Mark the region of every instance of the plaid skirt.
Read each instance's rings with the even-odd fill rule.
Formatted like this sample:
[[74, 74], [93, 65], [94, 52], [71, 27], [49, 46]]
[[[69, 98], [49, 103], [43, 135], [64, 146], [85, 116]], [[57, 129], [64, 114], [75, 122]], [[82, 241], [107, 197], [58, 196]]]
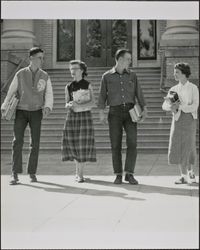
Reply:
[[71, 110], [67, 112], [67, 114], [66, 119], [63, 131], [62, 146], [62, 161], [71, 161], [76, 160], [79, 162], [96, 162], [96, 152], [94, 134], [94, 130], [91, 111], [78, 112], [74, 112]]
[[169, 164], [182, 164], [180, 165], [185, 166], [194, 165], [196, 162], [196, 121], [193, 117], [191, 113], [185, 113], [181, 112], [181, 114], [178, 120], [179, 121], [172, 120], [172, 124], [171, 127], [169, 145], [168, 156], [168, 160]]

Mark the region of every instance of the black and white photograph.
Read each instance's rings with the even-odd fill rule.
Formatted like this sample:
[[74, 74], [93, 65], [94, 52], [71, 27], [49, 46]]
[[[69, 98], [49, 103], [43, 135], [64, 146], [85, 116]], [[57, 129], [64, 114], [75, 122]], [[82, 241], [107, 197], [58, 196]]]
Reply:
[[199, 245], [199, 17], [198, 2], [185, 1], [181, 2], [121, 1], [96, 1], [3, 1], [2, 6], [1, 33], [1, 249], [173, 249], [198, 249]]

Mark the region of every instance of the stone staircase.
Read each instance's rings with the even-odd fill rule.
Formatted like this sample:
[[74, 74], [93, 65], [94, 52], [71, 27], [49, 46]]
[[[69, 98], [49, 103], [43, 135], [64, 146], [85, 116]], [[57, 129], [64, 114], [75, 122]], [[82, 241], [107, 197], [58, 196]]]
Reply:
[[[142, 88], [147, 103], [148, 111], [148, 117], [145, 122], [138, 125], [138, 152], [143, 153], [167, 153], [171, 120], [171, 115], [163, 111], [161, 107], [165, 95], [160, 90], [159, 84], [160, 80], [160, 68], [134, 68], [135, 71], [138, 77], [138, 80]], [[64, 95], [64, 90], [66, 83], [72, 81], [69, 70], [59, 69], [50, 69], [47, 70], [50, 75], [52, 82], [54, 94], [54, 108], [49, 117], [43, 120], [41, 136], [41, 152], [50, 152], [48, 153], [60, 152], [61, 148], [62, 132], [65, 120]], [[103, 125], [99, 123], [98, 110], [99, 109], [95, 108], [92, 110], [95, 130], [95, 138], [97, 150], [98, 153], [110, 153], [110, 143], [109, 138], [108, 125]], [[13, 135], [12, 134], [13, 121], [1, 121], [1, 152], [10, 152]], [[100, 84], [100, 80], [102, 75], [108, 68], [88, 68], [88, 79], [92, 84], [96, 100], [97, 101]], [[25, 133], [24, 150], [29, 150], [29, 131], [28, 127]], [[126, 149], [125, 140], [125, 136], [123, 136], [123, 149]], [[197, 147], [198, 145], [198, 135], [197, 137]]]

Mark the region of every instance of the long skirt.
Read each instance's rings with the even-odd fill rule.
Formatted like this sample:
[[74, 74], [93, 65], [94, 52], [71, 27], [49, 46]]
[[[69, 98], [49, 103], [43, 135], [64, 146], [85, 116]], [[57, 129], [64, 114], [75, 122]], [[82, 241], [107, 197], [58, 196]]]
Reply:
[[96, 160], [96, 152], [94, 134], [94, 130], [92, 118], [92, 115], [90, 111], [78, 112], [74, 112], [71, 110], [67, 112], [67, 114], [66, 119], [63, 131], [62, 146], [62, 160], [65, 161], [71, 161], [75, 160], [79, 162], [95, 162]]
[[196, 162], [196, 121], [193, 117], [191, 113], [183, 113], [182, 111], [179, 118], [176, 122], [174, 118], [173, 118], [171, 127], [169, 145], [168, 156], [168, 160], [169, 164], [180, 164], [185, 167], [190, 165], [194, 165]]

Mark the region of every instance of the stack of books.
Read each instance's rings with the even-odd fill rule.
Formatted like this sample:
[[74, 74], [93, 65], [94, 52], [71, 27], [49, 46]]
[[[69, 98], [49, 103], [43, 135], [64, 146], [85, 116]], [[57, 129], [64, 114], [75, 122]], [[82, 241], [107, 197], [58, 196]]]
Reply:
[[19, 101], [19, 99], [14, 95], [9, 102], [6, 109], [4, 115], [3, 113], [3, 117], [7, 120], [11, 120], [11, 119], [13, 116], [15, 112], [17, 105]]
[[140, 103], [136, 103], [133, 108], [129, 110], [130, 115], [133, 122], [138, 122], [140, 120], [141, 116], [142, 110], [139, 104]]

